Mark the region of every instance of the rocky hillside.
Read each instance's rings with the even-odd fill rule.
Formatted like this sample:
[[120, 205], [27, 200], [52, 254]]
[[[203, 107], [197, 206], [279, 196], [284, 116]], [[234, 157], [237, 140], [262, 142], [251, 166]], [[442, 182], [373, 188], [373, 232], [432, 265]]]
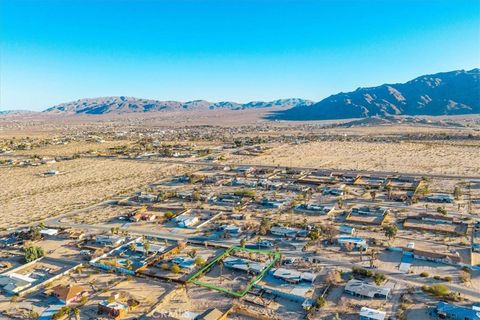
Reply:
[[476, 114], [480, 113], [480, 68], [467, 71], [462, 70], [421, 76], [405, 83], [393, 84], [385, 84], [380, 86], [367, 88], [359, 88], [352, 92], [336, 94], [310, 106], [303, 106], [283, 111], [275, 112], [268, 117], [272, 119], [295, 120], [312, 120], [358, 118], [376, 116], [382, 117], [392, 115], [443, 115]]
[[288, 108], [312, 105], [312, 101], [300, 99], [284, 99], [267, 102], [256, 101], [242, 104], [233, 102], [220, 102], [214, 103], [203, 100], [198, 100], [186, 102], [172, 101], [163, 101], [120, 96], [121, 97], [108, 97], [81, 99], [76, 101], [61, 104], [51, 107], [44, 111], [50, 113], [81, 114], [113, 114], [143, 112], [176, 111], [228, 109], [235, 110], [254, 108], [284, 107]]

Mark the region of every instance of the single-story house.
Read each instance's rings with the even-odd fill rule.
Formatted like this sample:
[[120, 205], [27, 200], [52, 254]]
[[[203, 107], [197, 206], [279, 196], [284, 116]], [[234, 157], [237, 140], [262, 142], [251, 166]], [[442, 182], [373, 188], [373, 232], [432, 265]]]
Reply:
[[103, 235], [99, 234], [101, 235], [97, 235], [95, 241], [99, 244], [109, 246], [117, 246], [124, 242], [125, 238], [120, 236], [114, 235]]
[[171, 262], [174, 264], [178, 265], [180, 268], [185, 269], [193, 269], [195, 266], [195, 259], [193, 259], [189, 257], [176, 257], [171, 260]]
[[454, 198], [452, 196], [448, 195], [432, 195], [424, 198], [424, 200], [428, 202], [441, 203], [452, 203], [454, 202]]
[[146, 213], [136, 212], [138, 213], [134, 213], [131, 217], [130, 215], [129, 220], [133, 222], [137, 222], [141, 220], [146, 221], [151, 221], [155, 220], [156, 216], [154, 214], [150, 213]]
[[266, 240], [261, 240], [259, 241], [255, 244], [259, 247], [273, 248], [274, 247], [274, 243], [272, 241]]
[[136, 201], [143, 203], [152, 203], [156, 201], [157, 197], [157, 196], [150, 194], [140, 193], [136, 195]]
[[304, 281], [313, 283], [315, 280], [317, 275], [313, 273], [307, 272], [301, 272], [296, 270], [292, 270], [283, 268], [278, 268], [276, 269], [272, 269], [271, 272], [273, 277], [277, 278], [289, 283], [298, 283]]
[[275, 226], [270, 229], [270, 233], [274, 235], [291, 238], [299, 236], [306, 236], [307, 232], [304, 230], [299, 229], [295, 228], [285, 227], [279, 227]]
[[322, 215], [327, 215], [334, 211], [334, 207], [332, 206], [326, 206], [315, 204], [300, 204], [295, 207], [295, 211], [299, 212], [314, 213]]
[[114, 319], [117, 320], [121, 319], [127, 316], [129, 309], [128, 305], [118, 302], [110, 302], [107, 300], [102, 300], [98, 305], [98, 313], [101, 314], [105, 314]]
[[51, 237], [56, 236], [59, 232], [59, 230], [57, 229], [43, 229], [39, 231], [42, 236], [48, 237]]
[[10, 294], [16, 294], [32, 286], [37, 280], [28, 276], [14, 273], [10, 273], [10, 274], [0, 277], [0, 286], [5, 291]]
[[365, 307], [362, 307], [359, 316], [360, 314], [360, 320], [382, 320], [386, 319], [386, 312], [378, 310]]
[[199, 222], [199, 218], [196, 216], [194, 216], [182, 214], [174, 218], [174, 220], [176, 223], [178, 227], [184, 228], [188, 228], [193, 226], [197, 223]]
[[242, 232], [242, 231], [241, 227], [233, 225], [223, 225], [218, 227], [219, 230], [222, 231], [232, 234], [238, 234]]
[[232, 257], [228, 257], [223, 260], [223, 262], [225, 267], [242, 271], [248, 272], [252, 272], [257, 274], [261, 272], [266, 266], [266, 265], [267, 264], [258, 262], [240, 258]]
[[263, 207], [267, 208], [278, 209], [283, 208], [287, 203], [288, 202], [281, 200], [271, 199], [263, 198], [260, 203]]
[[53, 288], [52, 289], [52, 294], [62, 303], [66, 305], [70, 304], [74, 302], [79, 302], [82, 296], [87, 293], [87, 289], [81, 286], [73, 285], [69, 285], [65, 286], [63, 285], [59, 285]]
[[336, 239], [338, 243], [342, 246], [347, 246], [345, 245], [349, 244], [353, 245], [353, 248], [358, 249], [366, 249], [368, 248], [368, 244], [367, 244], [365, 239], [358, 237], [340, 237]]
[[327, 187], [326, 186], [323, 190], [323, 195], [340, 196], [342, 196], [344, 193], [343, 188]]
[[342, 233], [352, 235], [355, 233], [355, 228], [347, 225], [343, 225], [339, 226], [339, 232]]
[[438, 302], [438, 303], [434, 311], [434, 315], [439, 319], [463, 320], [480, 320], [480, 308], [478, 307], [467, 308], [462, 306], [458, 306], [444, 302]]
[[348, 281], [345, 287], [345, 292], [352, 295], [360, 297], [369, 298], [378, 298], [387, 299], [390, 293], [391, 288], [384, 286], [383, 287], [370, 284], [360, 280], [354, 279]]

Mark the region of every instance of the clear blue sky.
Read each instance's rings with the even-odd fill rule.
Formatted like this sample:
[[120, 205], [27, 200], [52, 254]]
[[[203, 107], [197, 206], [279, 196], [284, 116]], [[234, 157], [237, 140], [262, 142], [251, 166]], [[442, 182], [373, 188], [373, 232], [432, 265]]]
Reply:
[[340, 91], [349, 91], [361, 86], [371, 86], [392, 82], [403, 82], [422, 74], [459, 69], [469, 69], [480, 66], [480, 1], [404, 0], [330, 0], [255, 0], [96, 0], [0, 0], [0, 109], [15, 108], [41, 110], [52, 105], [85, 97], [124, 95], [147, 98], [180, 100], [205, 99], [212, 101], [228, 100], [241, 102], [289, 97], [299, 97], [317, 100]]

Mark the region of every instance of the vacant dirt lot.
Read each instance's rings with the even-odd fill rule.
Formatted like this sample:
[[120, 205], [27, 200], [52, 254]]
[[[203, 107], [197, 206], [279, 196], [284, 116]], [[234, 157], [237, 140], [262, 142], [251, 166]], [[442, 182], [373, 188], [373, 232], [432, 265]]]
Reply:
[[77, 153], [85, 153], [91, 151], [104, 152], [109, 148], [123, 145], [127, 145], [130, 143], [126, 141], [108, 141], [103, 143], [87, 142], [71, 142], [65, 145], [47, 145], [49, 146], [35, 148], [31, 150], [20, 150], [15, 152], [15, 155], [24, 156], [31, 156], [36, 155], [42, 157], [50, 157], [67, 156], [71, 156]]
[[[61, 214], [70, 210], [81, 208], [109, 198], [117, 194], [130, 192], [162, 178], [165, 174], [172, 174], [178, 171], [178, 165], [142, 163], [119, 160], [87, 159], [78, 159], [37, 167], [15, 168], [0, 168], [0, 228], [6, 228], [37, 221], [43, 219]], [[61, 174], [56, 176], [46, 177], [40, 175], [48, 169], [58, 170]]]
[[420, 142], [388, 143], [366, 142], [332, 141], [323, 141], [293, 145], [278, 145], [266, 154], [258, 157], [238, 156], [232, 156], [229, 162], [289, 166], [301, 166], [319, 168], [328, 168], [362, 170], [427, 174], [480, 175], [480, 144], [476, 142], [463, 143], [459, 142], [442, 143]]

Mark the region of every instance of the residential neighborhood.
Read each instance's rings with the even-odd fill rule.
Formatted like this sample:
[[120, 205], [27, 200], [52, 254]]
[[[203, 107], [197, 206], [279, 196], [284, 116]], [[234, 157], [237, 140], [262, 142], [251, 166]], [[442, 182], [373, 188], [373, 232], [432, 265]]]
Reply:
[[[78, 316], [82, 319], [242, 319], [246, 318], [301, 319], [407, 319], [407, 313], [415, 312], [417, 319], [477, 319], [480, 299], [480, 254], [478, 250], [478, 213], [458, 209], [480, 193], [469, 194], [464, 181], [447, 181], [454, 187], [450, 192], [431, 178], [384, 175], [380, 177], [359, 173], [292, 168], [202, 164], [179, 176], [168, 176], [135, 192], [92, 207], [79, 213], [70, 213], [24, 228], [3, 232], [1, 239], [0, 309], [5, 308], [7, 316], [47, 319], [60, 319]], [[441, 201], [431, 206], [433, 193], [443, 194], [442, 199], [456, 196], [453, 201]], [[7, 307], [12, 301], [21, 302], [22, 309]], [[406, 192], [402, 201], [391, 196], [398, 192]]]

